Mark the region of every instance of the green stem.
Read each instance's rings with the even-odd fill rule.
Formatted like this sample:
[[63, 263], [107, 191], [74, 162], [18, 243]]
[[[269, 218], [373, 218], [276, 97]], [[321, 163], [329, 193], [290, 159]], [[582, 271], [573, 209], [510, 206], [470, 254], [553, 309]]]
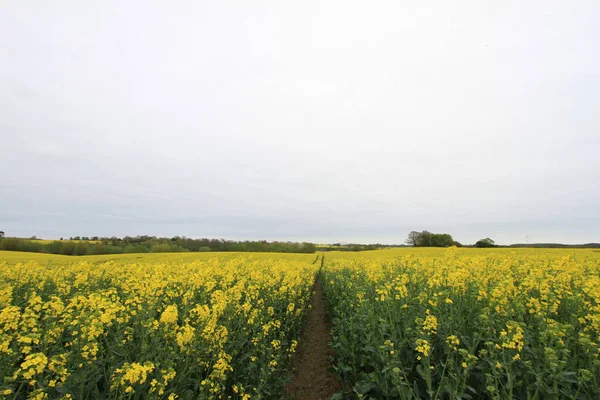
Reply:
[[449, 351], [445, 362], [444, 365], [440, 380], [434, 399], [437, 399], [441, 390], [448, 362], [450, 356], [450, 352]]

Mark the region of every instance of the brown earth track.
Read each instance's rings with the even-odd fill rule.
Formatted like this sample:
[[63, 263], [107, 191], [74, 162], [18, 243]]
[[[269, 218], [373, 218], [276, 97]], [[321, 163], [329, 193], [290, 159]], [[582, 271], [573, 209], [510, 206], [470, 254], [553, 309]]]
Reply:
[[300, 339], [297, 352], [292, 362], [292, 376], [291, 380], [284, 389], [284, 400], [326, 400], [341, 389], [341, 384], [329, 370], [332, 351], [329, 345], [331, 338], [331, 323], [327, 306], [323, 298], [320, 276], [315, 280], [314, 293], [310, 303], [312, 307], [308, 313], [307, 320]]

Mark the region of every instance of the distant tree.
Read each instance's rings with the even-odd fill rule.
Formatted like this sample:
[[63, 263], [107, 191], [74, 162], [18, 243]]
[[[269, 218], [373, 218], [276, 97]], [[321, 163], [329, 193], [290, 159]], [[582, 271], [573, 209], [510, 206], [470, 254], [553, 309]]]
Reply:
[[306, 253], [314, 253], [316, 250], [316, 245], [312, 243], [307, 242], [303, 242], [300, 246], [301, 252]]
[[425, 247], [432, 247], [434, 246], [433, 241], [433, 235], [435, 235], [428, 231], [424, 231], [420, 233], [420, 238], [418, 246]]
[[101, 242], [94, 245], [91, 250], [91, 253], [97, 255], [102, 254], [106, 254], [105, 245]]
[[496, 247], [495, 241], [489, 238], [485, 238], [480, 240], [475, 243], [475, 247], [482, 248], [489, 248]]
[[447, 247], [451, 246], [456, 245], [457, 241], [456, 243], [450, 234], [436, 234], [426, 231], [419, 232], [411, 231], [405, 243], [412, 245], [416, 247]]
[[37, 240], [37, 237], [34, 235], [30, 237], [30, 240]]
[[416, 231], [411, 231], [408, 236], [408, 237], [405, 242], [405, 243], [416, 247], [420, 245], [421, 237], [421, 233]]
[[83, 241], [81, 241], [76, 243], [71, 254], [74, 255], [87, 255], [89, 250], [89, 246], [87, 242]]
[[73, 254], [75, 250], [75, 242], [71, 240], [63, 242], [61, 247], [60, 254], [67, 255], [73, 255]]
[[432, 246], [435, 247], [446, 247], [453, 246], [455, 241], [454, 240], [451, 235], [447, 234], [432, 234]]
[[44, 247], [45, 252], [53, 254], [61, 254], [62, 248], [62, 243], [59, 241], [52, 241], [44, 246], [45, 248]]

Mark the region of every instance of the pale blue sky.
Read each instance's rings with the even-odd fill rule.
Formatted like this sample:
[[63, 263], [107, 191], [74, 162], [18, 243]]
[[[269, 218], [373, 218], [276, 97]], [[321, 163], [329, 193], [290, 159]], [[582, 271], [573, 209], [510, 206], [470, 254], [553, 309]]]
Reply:
[[600, 3], [596, 1], [411, 2], [305, 1], [301, 2], [111, 1], [94, 2], [9, 0], [2, 3], [0, 15], [0, 154], [3, 172], [0, 182], [0, 228], [9, 235], [53, 237], [83, 235], [178, 235], [240, 239], [275, 239], [401, 243], [411, 229], [447, 232], [466, 244], [488, 235], [501, 243], [534, 242], [600, 242]]

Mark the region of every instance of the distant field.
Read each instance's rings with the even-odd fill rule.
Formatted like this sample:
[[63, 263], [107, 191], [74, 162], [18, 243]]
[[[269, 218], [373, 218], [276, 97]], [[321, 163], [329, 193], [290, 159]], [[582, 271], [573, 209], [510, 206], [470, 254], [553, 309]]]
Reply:
[[217, 258], [222, 260], [239, 257], [250, 257], [254, 259], [286, 260], [307, 262], [312, 261], [318, 256], [314, 254], [276, 253], [203, 252], [169, 253], [144, 253], [122, 254], [93, 255], [83, 256], [71, 256], [37, 253], [6, 251], [0, 251], [0, 263], [5, 262], [11, 265], [33, 261], [40, 264], [50, 264], [59, 265], [84, 262], [97, 263], [112, 261], [123, 263], [152, 263], [179, 262], [204, 261]]
[[[198, 252], [176, 253], [145, 253], [72, 256], [25, 252], [0, 251], [0, 263], [4, 261], [11, 265], [23, 262], [33, 261], [43, 264], [63, 264], [78, 263], [83, 261], [94, 263], [110, 261], [127, 262], [151, 262], [155, 263], [185, 261], [219, 259], [225, 259], [243, 256], [250, 256], [256, 259], [268, 259], [301, 261], [314, 260], [318, 254], [277, 253], [227, 252]], [[417, 257], [442, 257], [448, 250], [444, 248], [409, 248], [392, 248], [359, 252], [341, 251], [331, 251], [323, 252], [326, 260], [351, 260], [356, 259], [379, 260], [392, 260], [410, 255]], [[598, 250], [588, 249], [508, 249], [504, 248], [495, 249], [460, 248], [456, 250], [458, 255], [503, 255], [512, 254], [524, 256], [529, 255], [546, 255], [552, 258], [568, 255], [598, 255]]]
[[[404, 247], [402, 248], [390, 248], [357, 252], [345, 251], [330, 251], [324, 252], [326, 260], [343, 260], [362, 259], [375, 260], [379, 259], [388, 260], [392, 260], [410, 255], [421, 258], [426, 257], [440, 257], [448, 253], [448, 248], [434, 248], [430, 247], [424, 248]], [[568, 255], [584, 256], [587, 255], [599, 255], [598, 250], [590, 249], [540, 249], [518, 248], [456, 248], [457, 255], [466, 256], [472, 256], [493, 255], [504, 256], [513, 254], [520, 256], [547, 256], [553, 258]]]

